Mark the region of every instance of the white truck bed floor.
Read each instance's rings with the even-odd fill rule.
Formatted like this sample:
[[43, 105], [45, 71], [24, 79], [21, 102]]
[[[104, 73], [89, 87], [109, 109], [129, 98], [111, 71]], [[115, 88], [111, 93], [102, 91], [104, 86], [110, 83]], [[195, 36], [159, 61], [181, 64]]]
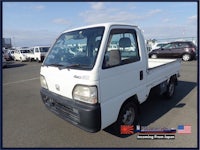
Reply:
[[148, 59], [148, 69], [152, 69], [166, 64], [176, 61], [178, 59]]

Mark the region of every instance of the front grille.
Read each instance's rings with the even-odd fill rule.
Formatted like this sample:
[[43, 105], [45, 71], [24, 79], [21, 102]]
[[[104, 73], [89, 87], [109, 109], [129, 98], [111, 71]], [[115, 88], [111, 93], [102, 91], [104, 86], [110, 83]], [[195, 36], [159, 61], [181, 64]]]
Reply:
[[70, 106], [66, 106], [60, 103], [59, 103], [53, 99], [49, 98], [47, 99], [43, 99], [44, 102], [47, 107], [48, 108], [53, 112], [55, 113], [61, 117], [66, 120], [70, 120], [69, 119], [74, 122], [77, 123], [81, 122], [80, 121], [80, 116], [78, 110], [77, 110], [74, 108]]

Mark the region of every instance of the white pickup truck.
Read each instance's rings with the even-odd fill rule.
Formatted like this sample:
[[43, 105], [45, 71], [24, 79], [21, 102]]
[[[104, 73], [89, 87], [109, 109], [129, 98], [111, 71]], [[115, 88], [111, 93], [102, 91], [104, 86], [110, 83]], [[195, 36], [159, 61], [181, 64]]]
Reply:
[[32, 48], [31, 49], [31, 54], [30, 52], [27, 56], [29, 61], [30, 61], [34, 60], [38, 62], [42, 62], [44, 59], [50, 47], [46, 46], [36, 46]]
[[[143, 35], [141, 31], [137, 26], [115, 23], [105, 23], [78, 28], [63, 32], [57, 39], [51, 48], [41, 67], [40, 74], [41, 89], [40, 92], [42, 100], [49, 110], [76, 126], [89, 132], [96, 132], [107, 127], [112, 124], [116, 131], [119, 131], [121, 125], [133, 125], [137, 123], [139, 106], [145, 101], [150, 93], [150, 90], [156, 87], [159, 93], [171, 98], [174, 93], [181, 64], [180, 60], [172, 59], [148, 59], [148, 56]], [[86, 45], [85, 49], [81, 51], [74, 47], [78, 44]], [[118, 49], [110, 49], [111, 43], [117, 43]]]

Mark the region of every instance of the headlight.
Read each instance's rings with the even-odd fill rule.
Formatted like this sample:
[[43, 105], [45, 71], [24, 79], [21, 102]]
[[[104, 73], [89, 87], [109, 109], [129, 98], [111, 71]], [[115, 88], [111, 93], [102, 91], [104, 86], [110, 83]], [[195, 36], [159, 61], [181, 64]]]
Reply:
[[48, 89], [47, 83], [44, 76], [40, 75], [40, 79], [41, 87], [46, 88], [44, 89]]
[[97, 95], [97, 87], [95, 86], [90, 86], [79, 85], [75, 86], [75, 87], [72, 94], [73, 95], [73, 99], [88, 103], [93, 104], [94, 104], [98, 102]]

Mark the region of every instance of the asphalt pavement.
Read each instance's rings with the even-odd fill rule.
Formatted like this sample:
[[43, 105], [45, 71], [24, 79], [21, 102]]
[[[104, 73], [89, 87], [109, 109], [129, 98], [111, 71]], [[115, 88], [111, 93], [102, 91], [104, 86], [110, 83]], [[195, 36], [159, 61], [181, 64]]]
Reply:
[[33, 62], [10, 62], [7, 67], [2, 70], [3, 79], [2, 88], [2, 147], [5, 148], [126, 148], [167, 148], [165, 147], [174, 148], [193, 148], [197, 147], [198, 140], [197, 136], [198, 132], [197, 125], [198, 114], [197, 83], [197, 61], [192, 61], [188, 62], [182, 62], [179, 81], [174, 97], [170, 101], [161, 96], [155, 96], [151, 97], [141, 105], [140, 122], [140, 126], [146, 126], [152, 128], [177, 128], [178, 125], [187, 125], [191, 126], [191, 134], [181, 134], [175, 133], [175, 139], [166, 140], [156, 139], [152, 140], [148, 139], [137, 139], [137, 133], [126, 137], [119, 137], [114, 134], [111, 127], [96, 133], [89, 133], [82, 130], [61, 119], [46, 109], [46, 108], [42, 102], [39, 91], [40, 89], [40, 85], [39, 76], [41, 63]]

